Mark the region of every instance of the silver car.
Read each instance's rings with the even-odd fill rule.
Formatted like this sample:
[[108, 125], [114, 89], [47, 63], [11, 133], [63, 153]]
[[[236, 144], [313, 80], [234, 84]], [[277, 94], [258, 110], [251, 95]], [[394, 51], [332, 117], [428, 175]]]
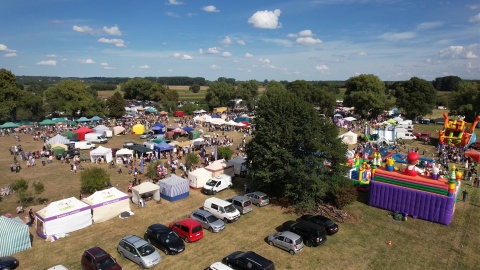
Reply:
[[275, 233], [269, 236], [268, 238], [268, 242], [270, 245], [278, 247], [287, 251], [291, 254], [293, 255], [303, 250], [304, 246], [303, 240], [302, 237], [292, 232], [288, 231], [284, 231], [284, 232]]
[[127, 258], [137, 264], [142, 268], [151, 268], [160, 263], [162, 258], [160, 254], [156, 250], [153, 246], [143, 239], [135, 235], [128, 235], [121, 239], [118, 245], [117, 250], [122, 257]]
[[259, 207], [264, 206], [269, 204], [269, 197], [264, 193], [259, 191], [255, 191], [255, 192], [245, 194], [252, 202], [254, 204], [258, 206]]
[[189, 218], [191, 218], [199, 222], [202, 226], [204, 228], [210, 231], [211, 232], [219, 232], [225, 229], [225, 222], [220, 219], [219, 219], [209, 212], [205, 210], [198, 209], [198, 210], [193, 211]]
[[253, 210], [251, 200], [246, 196], [233, 196], [235, 197], [225, 199], [225, 201], [232, 203], [233, 206], [243, 215]]

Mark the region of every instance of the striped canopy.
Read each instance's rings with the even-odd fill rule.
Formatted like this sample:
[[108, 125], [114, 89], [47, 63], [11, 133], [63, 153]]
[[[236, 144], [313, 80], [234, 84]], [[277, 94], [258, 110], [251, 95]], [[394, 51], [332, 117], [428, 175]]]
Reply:
[[29, 228], [21, 219], [17, 217], [12, 219], [0, 215], [0, 257], [6, 256], [10, 256], [15, 253], [31, 248], [31, 245]]

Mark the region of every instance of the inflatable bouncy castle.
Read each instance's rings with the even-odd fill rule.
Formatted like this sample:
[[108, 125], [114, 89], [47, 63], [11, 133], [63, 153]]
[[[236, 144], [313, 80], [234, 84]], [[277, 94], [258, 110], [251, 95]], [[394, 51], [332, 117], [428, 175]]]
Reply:
[[468, 123], [463, 120], [463, 117], [458, 117], [458, 119], [453, 120], [449, 120], [448, 113], [443, 113], [444, 121], [444, 129], [439, 131], [439, 143], [442, 144], [455, 145], [469, 148], [468, 147], [476, 141], [475, 128], [480, 120], [480, 115], [475, 119], [473, 123]]
[[433, 165], [430, 170], [424, 170], [417, 168], [419, 157], [417, 153], [411, 152], [407, 156], [408, 165], [401, 169], [394, 167], [394, 161], [391, 157], [387, 159], [386, 164], [381, 166], [375, 170], [369, 184], [369, 205], [409, 216], [442, 224], [449, 225], [452, 220], [455, 207], [455, 203], [460, 190], [461, 185], [462, 173], [458, 171], [453, 167], [447, 178], [439, 177], [439, 167]]

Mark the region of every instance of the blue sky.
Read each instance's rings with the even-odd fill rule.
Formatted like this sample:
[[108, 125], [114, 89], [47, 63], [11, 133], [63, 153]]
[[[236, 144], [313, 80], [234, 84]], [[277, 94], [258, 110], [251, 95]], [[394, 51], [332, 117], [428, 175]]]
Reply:
[[225, 77], [241, 80], [344, 80], [360, 74], [374, 74], [388, 81], [407, 80], [414, 76], [428, 80], [453, 75], [466, 79], [480, 79], [480, 2], [459, 0], [292, 0], [288, 1], [261, 0], [68, 0], [0, 0], [0, 67], [10, 70], [16, 75], [31, 75], [73, 77], [115, 77], [178, 76], [203, 77], [210, 81]]

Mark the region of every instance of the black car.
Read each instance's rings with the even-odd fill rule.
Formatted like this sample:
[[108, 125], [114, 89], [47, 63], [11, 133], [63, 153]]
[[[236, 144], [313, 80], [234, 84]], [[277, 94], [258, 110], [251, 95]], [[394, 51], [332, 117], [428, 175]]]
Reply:
[[241, 251], [236, 251], [228, 255], [224, 260], [225, 264], [236, 269], [241, 269], [241, 270], [245, 269], [268, 270], [274, 270], [275, 266], [272, 261], [252, 251], [243, 252]]
[[145, 232], [144, 239], [151, 244], [163, 251], [167, 255], [172, 255], [180, 253], [185, 250], [185, 245], [182, 239], [170, 228], [166, 226], [159, 224], [153, 224], [147, 228], [147, 231]]
[[80, 153], [78, 149], [71, 149], [66, 151], [62, 154], [60, 154], [56, 155], [56, 159], [60, 160], [63, 156], [66, 160], [67, 158], [69, 159], [73, 158], [75, 156], [80, 155]]
[[321, 226], [325, 227], [326, 231], [328, 235], [332, 235], [338, 232], [339, 226], [333, 222], [333, 221], [328, 218], [324, 216], [318, 215], [304, 215], [300, 217], [300, 219], [307, 220], [311, 222], [315, 223]]
[[0, 257], [0, 270], [8, 269], [12, 269], [10, 270], [16, 269], [19, 265], [19, 261], [15, 258], [11, 256], [7, 256], [5, 257]]
[[294, 221], [289, 221], [285, 222], [282, 226], [282, 231], [290, 231], [299, 235], [303, 238], [305, 245], [309, 247], [322, 245], [327, 239], [326, 229], [322, 226], [316, 224], [312, 222], [305, 220], [300, 220], [296, 222]]

